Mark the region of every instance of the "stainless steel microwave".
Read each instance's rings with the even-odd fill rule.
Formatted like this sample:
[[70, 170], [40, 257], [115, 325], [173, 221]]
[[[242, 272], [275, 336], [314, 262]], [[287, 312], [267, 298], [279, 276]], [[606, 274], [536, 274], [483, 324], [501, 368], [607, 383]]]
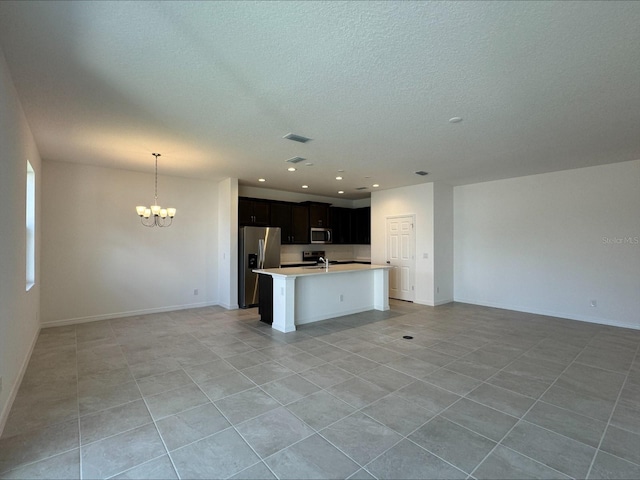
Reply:
[[332, 243], [332, 230], [329, 228], [310, 228], [310, 244], [328, 244]]

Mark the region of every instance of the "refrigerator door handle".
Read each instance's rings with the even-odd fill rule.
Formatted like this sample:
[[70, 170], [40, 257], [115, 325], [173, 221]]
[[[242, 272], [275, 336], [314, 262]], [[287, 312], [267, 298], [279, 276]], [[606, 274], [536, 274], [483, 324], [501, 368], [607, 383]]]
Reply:
[[265, 240], [263, 239], [259, 239], [258, 244], [259, 244], [258, 251], [258, 268], [263, 270], [264, 266], [265, 254]]

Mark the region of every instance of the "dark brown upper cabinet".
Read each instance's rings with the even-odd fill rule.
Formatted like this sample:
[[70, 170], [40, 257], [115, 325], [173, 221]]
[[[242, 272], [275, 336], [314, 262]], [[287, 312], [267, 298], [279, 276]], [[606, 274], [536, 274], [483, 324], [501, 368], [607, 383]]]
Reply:
[[332, 229], [333, 239], [333, 244], [352, 244], [352, 218], [353, 210], [349, 208], [339, 207], [329, 207], [329, 225]]
[[241, 197], [238, 204], [238, 212], [239, 224], [242, 226], [268, 226], [270, 222], [270, 203], [264, 200]]
[[371, 244], [371, 207], [364, 207], [362, 208], [354, 209], [352, 212], [353, 216], [352, 221], [352, 244]]
[[308, 244], [309, 240], [309, 231], [308, 208], [307, 206], [281, 202], [271, 202], [271, 226], [277, 227], [281, 227], [281, 244]]
[[325, 228], [329, 227], [329, 204], [308, 202], [309, 214], [309, 227], [316, 227]]

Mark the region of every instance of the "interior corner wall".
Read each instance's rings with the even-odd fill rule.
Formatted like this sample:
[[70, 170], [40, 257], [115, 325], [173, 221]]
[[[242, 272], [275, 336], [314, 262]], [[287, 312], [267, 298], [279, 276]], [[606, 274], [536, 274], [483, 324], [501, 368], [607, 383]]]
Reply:
[[238, 180], [234, 178], [227, 178], [218, 183], [218, 242], [219, 248], [217, 253], [220, 266], [218, 270], [219, 304], [228, 309], [238, 309]]
[[[3, 53], [0, 50], [0, 163], [2, 170], [0, 177], [0, 260], [0, 375], [2, 382], [0, 393], [0, 435], [4, 425], [39, 331], [40, 271], [39, 262], [40, 256], [41, 194], [42, 174], [40, 157], [11, 78]], [[36, 188], [36, 244], [35, 261], [36, 283], [26, 292], [26, 183], [27, 159], [35, 170]]]
[[434, 263], [434, 304], [439, 305], [452, 302], [454, 297], [454, 280], [453, 276], [454, 268], [453, 235], [454, 228], [453, 207], [453, 186], [438, 182], [434, 182], [434, 253], [433, 257]]
[[216, 216], [218, 199], [217, 182], [176, 177], [158, 176], [159, 203], [177, 208], [177, 214], [170, 228], [145, 228], [135, 212], [135, 206], [149, 204], [153, 197], [154, 174], [60, 162], [43, 161], [42, 228], [43, 241], [41, 266], [42, 278], [41, 294], [43, 327], [217, 304], [218, 278], [213, 272], [217, 271], [217, 229]]
[[640, 213], [640, 160], [632, 161], [464, 186], [454, 188], [454, 230], [455, 300], [464, 302], [612, 325], [640, 328]]
[[434, 306], [435, 302], [434, 293], [434, 190], [433, 183], [427, 183], [418, 185], [373, 192], [371, 198], [371, 263], [384, 265], [386, 261], [386, 217], [393, 216], [415, 214], [416, 268], [414, 283], [415, 287], [415, 303]]

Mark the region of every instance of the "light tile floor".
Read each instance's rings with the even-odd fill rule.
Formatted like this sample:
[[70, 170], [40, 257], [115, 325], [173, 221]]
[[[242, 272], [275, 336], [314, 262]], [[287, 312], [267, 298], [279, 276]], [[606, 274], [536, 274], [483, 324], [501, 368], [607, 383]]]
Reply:
[[517, 478], [640, 478], [640, 332], [458, 303], [433, 308], [393, 301], [391, 311], [362, 313], [302, 327], [295, 333], [282, 334], [259, 322], [255, 309], [230, 311], [214, 307], [43, 329], [0, 441], [0, 477], [5, 478]]

